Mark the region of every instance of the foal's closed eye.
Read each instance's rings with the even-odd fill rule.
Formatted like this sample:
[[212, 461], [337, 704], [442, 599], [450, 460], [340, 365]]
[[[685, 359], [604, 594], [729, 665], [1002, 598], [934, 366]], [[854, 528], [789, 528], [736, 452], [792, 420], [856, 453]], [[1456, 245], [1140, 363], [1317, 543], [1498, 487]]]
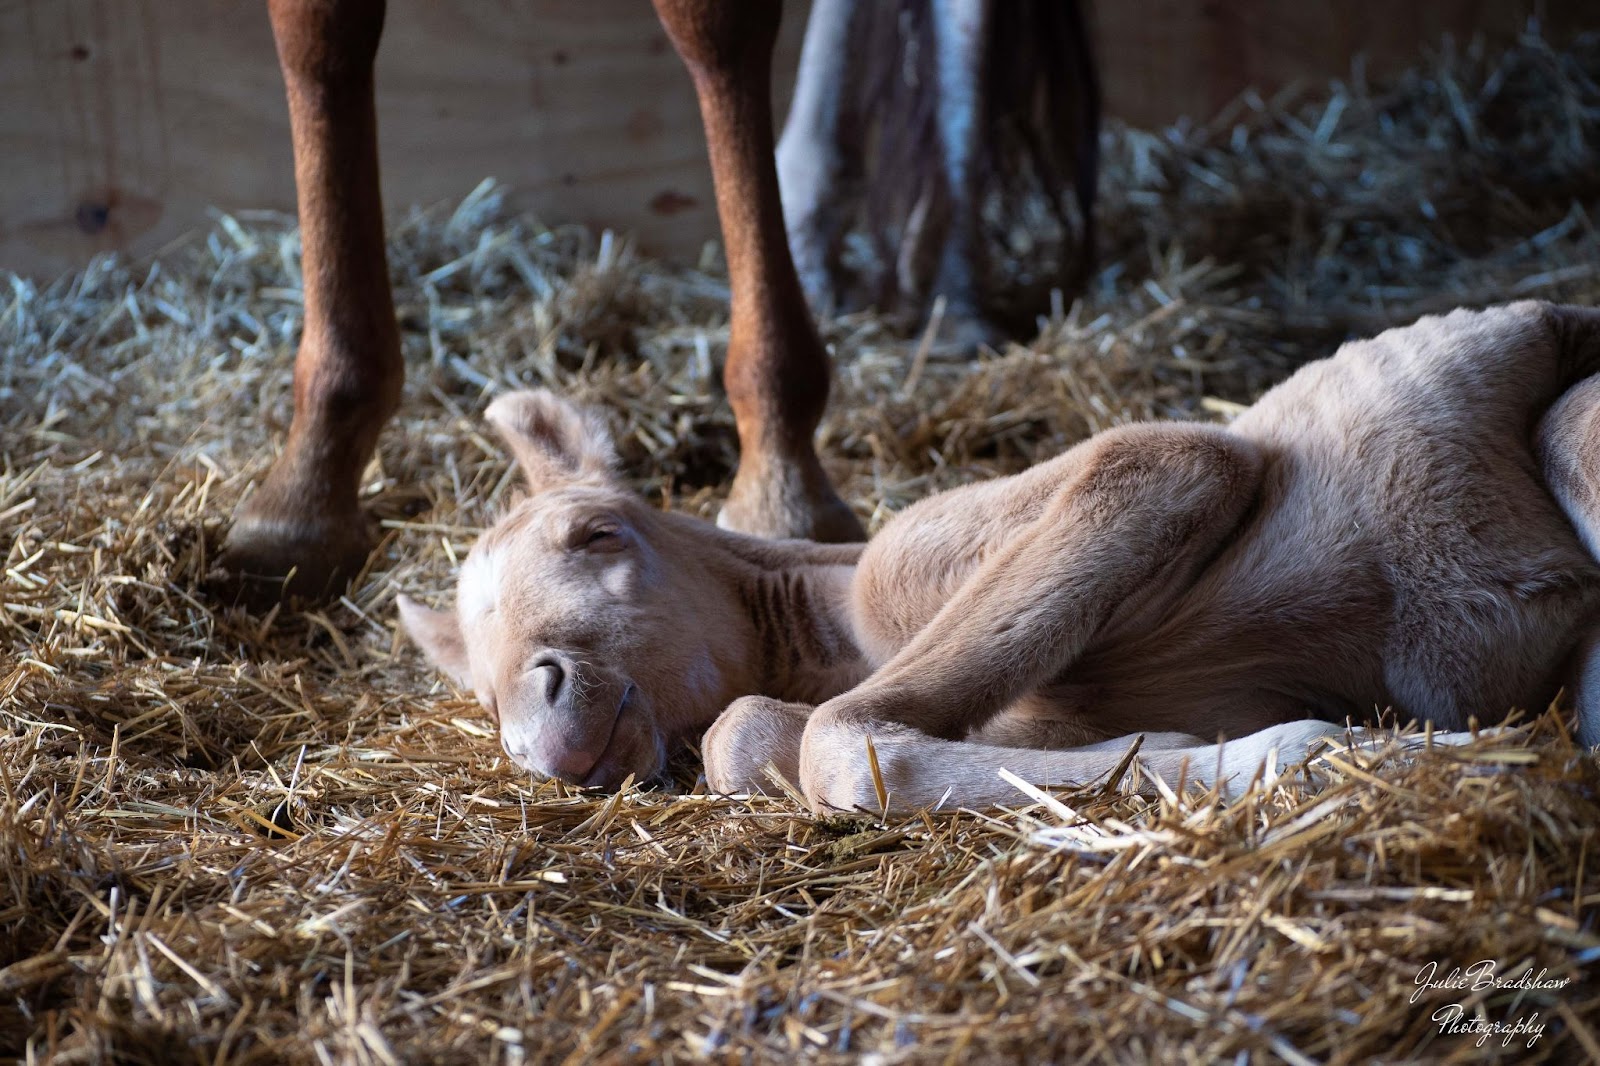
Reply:
[[577, 529], [571, 543], [572, 549], [593, 552], [612, 552], [621, 551], [625, 545], [621, 523], [613, 519], [599, 519], [582, 525]]

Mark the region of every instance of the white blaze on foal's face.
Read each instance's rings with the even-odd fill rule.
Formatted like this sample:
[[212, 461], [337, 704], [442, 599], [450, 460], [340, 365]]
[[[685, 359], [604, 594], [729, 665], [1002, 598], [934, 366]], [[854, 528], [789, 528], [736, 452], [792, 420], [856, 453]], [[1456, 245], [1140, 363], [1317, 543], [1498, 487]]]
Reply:
[[510, 394], [493, 403], [486, 415], [506, 439], [527, 476], [531, 493], [486, 531], [462, 566], [455, 613], [430, 610], [402, 597], [400, 607], [404, 627], [437, 665], [475, 695], [499, 722], [503, 747], [518, 764], [534, 772], [581, 784], [616, 786], [630, 773], [646, 778], [663, 766], [667, 744], [721, 710], [720, 678], [710, 659], [707, 636], [682, 620], [694, 616], [697, 580], [691, 560], [663, 557], [660, 544], [673, 540], [657, 512], [614, 484], [612, 444], [599, 420], [544, 392]]

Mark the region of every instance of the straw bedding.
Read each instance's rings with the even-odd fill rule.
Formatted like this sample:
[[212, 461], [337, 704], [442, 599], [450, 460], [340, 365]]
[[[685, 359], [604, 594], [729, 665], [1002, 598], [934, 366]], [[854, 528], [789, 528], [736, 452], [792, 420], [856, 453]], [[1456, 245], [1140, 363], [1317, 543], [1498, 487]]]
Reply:
[[[0, 658], [0, 1053], [66, 1062], [270, 1062], [819, 1060], [1308, 1061], [1600, 1058], [1600, 993], [1586, 976], [1600, 957], [1600, 770], [1551, 712], [1466, 749], [1399, 758], [1382, 746], [1333, 755], [1230, 806], [1192, 792], [1140, 800], [1129, 777], [996, 812], [814, 819], [787, 797], [727, 800], [697, 794], [692, 753], [671, 788], [586, 796], [512, 772], [473, 701], [440, 682], [394, 631], [396, 592], [443, 598], [454, 567], [515, 480], [476, 416], [495, 390], [542, 383], [610, 410], [635, 484], [662, 504], [711, 515], [735, 460], [731, 422], [715, 386], [727, 295], [713, 252], [697, 271], [644, 262], [621, 241], [506, 213], [487, 184], [454, 208], [396, 219], [390, 251], [410, 376], [402, 415], [364, 481], [384, 542], [350, 596], [315, 613], [246, 614], [210, 599], [206, 582], [228, 513], [266, 469], [288, 420], [287, 373], [300, 320], [296, 238], [289, 219], [241, 214], [145, 265], [105, 260], [48, 286], [13, 277], [0, 300], [0, 519], [6, 542]], [[1105, 266], [1082, 302], [1044, 313], [1033, 338], [970, 362], [940, 361], [869, 313], [825, 323], [839, 378], [821, 443], [844, 490], [874, 525], [928, 491], [1023, 466], [1105, 426], [1138, 417], [1220, 418], [1338, 340], [1437, 309], [1528, 296], [1600, 301], [1600, 41], [1556, 50], [1533, 36], [1503, 56], [1445, 47], [1391, 87], [1344, 84], [1241, 101], [1211, 125], [1108, 136]], [[1522, 987], [1418, 989], [1430, 962], [1438, 980], [1484, 959]], [[1444, 1032], [1433, 1014], [1457, 1002], [1467, 1034]], [[1006, 254], [1020, 276], [1033, 254], [1022, 229]]]

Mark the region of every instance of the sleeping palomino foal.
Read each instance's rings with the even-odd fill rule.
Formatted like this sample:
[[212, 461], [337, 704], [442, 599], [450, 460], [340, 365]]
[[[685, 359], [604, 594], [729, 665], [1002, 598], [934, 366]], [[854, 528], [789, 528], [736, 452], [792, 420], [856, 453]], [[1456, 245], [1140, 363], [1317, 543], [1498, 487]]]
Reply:
[[484, 534], [463, 565], [453, 614], [401, 600], [402, 622], [426, 654], [496, 715], [505, 751], [526, 769], [581, 784], [607, 786], [658, 772], [670, 746], [700, 733], [710, 785], [731, 793], [763, 787], [768, 763], [798, 785], [815, 808], [880, 808], [880, 782], [893, 806], [988, 805], [1016, 798], [1001, 768], [1039, 785], [1087, 782], [1121, 764], [1128, 733], [1147, 732], [1142, 761], [1163, 778], [1227, 787], [1255, 774], [1270, 751], [1290, 763], [1345, 722], [1385, 710], [1450, 731], [1572, 693], [1584, 744], [1600, 740], [1600, 310], [1527, 303], [1431, 318], [1357, 343], [1300, 370], [1228, 426], [1168, 422], [1118, 426], [1022, 473], [939, 493], [906, 509], [865, 546], [757, 539], [649, 506], [619, 486], [612, 444], [600, 418], [542, 391], [502, 395], [486, 412], [524, 470], [530, 492]]

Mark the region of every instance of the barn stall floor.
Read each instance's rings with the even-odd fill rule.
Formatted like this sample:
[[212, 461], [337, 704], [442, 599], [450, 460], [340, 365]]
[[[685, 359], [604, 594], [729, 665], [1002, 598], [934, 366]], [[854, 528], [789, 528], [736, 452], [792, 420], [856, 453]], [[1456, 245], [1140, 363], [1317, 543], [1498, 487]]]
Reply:
[[[494, 390], [543, 383], [612, 411], [630, 475], [648, 496], [710, 515], [731, 471], [733, 436], [711, 374], [725, 339], [723, 278], [639, 261], [621, 243], [504, 214], [487, 186], [455, 208], [396, 220], [391, 249], [410, 377], [402, 416], [364, 482], [385, 542], [350, 597], [314, 614], [246, 614], [208, 599], [205, 580], [227, 514], [266, 468], [288, 420], [288, 367], [300, 318], [295, 236], [284, 218], [221, 217], [212, 232], [150, 264], [101, 263], [48, 287], [15, 278], [0, 303], [0, 517], [8, 541], [0, 636], [0, 1052], [63, 1062], [318, 1062], [783, 1059], [1172, 1061], [1600, 1058], [1600, 992], [1577, 978], [1600, 957], [1600, 771], [1551, 713], [1471, 748], [1399, 761], [1371, 751], [1332, 757], [1226, 808], [1194, 795], [1148, 801], [1112, 786], [1009, 812], [814, 820], [788, 799], [722, 800], [658, 790], [605, 798], [532, 783], [499, 756], [488, 721], [395, 635], [393, 599], [401, 590], [439, 599], [460, 556], [515, 482], [477, 416]], [[1242, 102], [1211, 126], [1161, 135], [1118, 129], [1108, 137], [1105, 267], [1081, 306], [1042, 319], [1036, 338], [966, 365], [925, 360], [870, 314], [825, 323], [840, 369], [822, 444], [846, 493], [873, 524], [928, 491], [1020, 467], [1107, 425], [1145, 415], [1220, 418], [1338, 340], [1450, 306], [1533, 296], [1600, 302], [1600, 42], [1558, 51], [1533, 38], [1502, 57], [1443, 50], [1387, 90], [1347, 86]], [[1544, 972], [1532, 989], [1417, 990], [1418, 975], [1495, 959], [1501, 978]], [[1434, 1014], [1454, 1003], [1517, 1034], [1444, 1033]]]

